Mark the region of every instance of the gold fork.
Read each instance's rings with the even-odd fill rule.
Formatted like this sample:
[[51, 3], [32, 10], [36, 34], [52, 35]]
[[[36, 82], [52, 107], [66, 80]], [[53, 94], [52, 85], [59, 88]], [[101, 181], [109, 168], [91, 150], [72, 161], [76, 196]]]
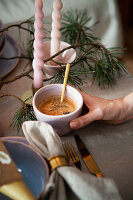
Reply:
[[68, 160], [72, 162], [77, 168], [81, 169], [81, 164], [79, 159], [77, 155], [73, 146], [70, 141], [65, 141], [64, 143], [63, 141], [63, 146], [65, 153], [66, 156]]

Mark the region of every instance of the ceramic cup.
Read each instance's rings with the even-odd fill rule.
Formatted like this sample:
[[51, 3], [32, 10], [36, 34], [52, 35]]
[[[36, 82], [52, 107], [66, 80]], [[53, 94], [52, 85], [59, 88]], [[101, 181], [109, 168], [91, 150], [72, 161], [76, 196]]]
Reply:
[[36, 92], [33, 98], [33, 107], [35, 116], [38, 121], [43, 121], [49, 123], [60, 136], [64, 135], [71, 131], [70, 125], [70, 121], [75, 118], [76, 118], [80, 115], [82, 111], [83, 101], [82, 95], [74, 88], [70, 86], [67, 85], [66, 88], [65, 92], [65, 96], [71, 98], [76, 106], [76, 110], [68, 114], [55, 116], [45, 114], [39, 111], [38, 108], [39, 103], [43, 101], [46, 98], [50, 96], [57, 95], [61, 95], [62, 91], [63, 84], [51, 84], [44, 87], [43, 87]]
[[[67, 50], [65, 50], [62, 54], [61, 52], [60, 63], [64, 63], [66, 64], [59, 66], [61, 65], [57, 65], [53, 62], [49, 61], [45, 63], [44, 64], [44, 69], [46, 77], [49, 78], [55, 75], [60, 69], [65, 68], [67, 63], [71, 63], [75, 60], [76, 56], [76, 51], [72, 48]], [[50, 57], [50, 41], [46, 41], [45, 43], [44, 41], [44, 55], [45, 55], [44, 59], [46, 59]], [[61, 50], [69, 46], [71, 45], [65, 42], [61, 41], [60, 50]]]

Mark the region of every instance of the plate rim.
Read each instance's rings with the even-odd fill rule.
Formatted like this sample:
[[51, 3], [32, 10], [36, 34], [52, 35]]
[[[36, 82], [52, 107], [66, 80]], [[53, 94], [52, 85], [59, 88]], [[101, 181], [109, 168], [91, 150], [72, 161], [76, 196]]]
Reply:
[[[46, 185], [48, 182], [50, 174], [50, 171], [47, 163], [45, 159], [46, 158], [42, 158], [44, 157], [34, 149], [28, 144], [26, 144], [23, 142], [11, 140], [5, 139], [7, 137], [1, 137], [0, 140], [2, 140], [4, 142], [15, 143], [23, 145], [21, 146], [26, 146], [26, 147], [31, 149], [35, 154], [37, 154], [43, 163], [45, 167], [46, 173], [46, 183], [45, 183], [42, 191], [41, 192], [36, 198], [39, 199], [42, 193], [45, 189]], [[9, 139], [9, 137], [12, 138], [16, 138], [17, 136], [7, 136]], [[26, 138], [24, 137], [18, 136], [18, 137], [22, 138], [26, 140]]]
[[[21, 51], [19, 46], [13, 38], [7, 33], [5, 35], [6, 39], [5, 46], [4, 50], [5, 50], [7, 42], [7, 37], [9, 41], [10, 40], [15, 44], [13, 45], [12, 46], [11, 44], [12, 48], [16, 49], [15, 48], [17, 49], [16, 54], [16, 56], [20, 56], [21, 55]], [[13, 71], [19, 62], [19, 60], [21, 59], [17, 58], [16, 59], [15, 65], [14, 63], [12, 67], [9, 71], [8, 69], [8, 72], [1, 76], [0, 77], [2, 79], [6, 77], [7, 75]], [[1, 55], [1, 58], [4, 52], [3, 50], [3, 52]], [[13, 46], [15, 45], [15, 47]]]

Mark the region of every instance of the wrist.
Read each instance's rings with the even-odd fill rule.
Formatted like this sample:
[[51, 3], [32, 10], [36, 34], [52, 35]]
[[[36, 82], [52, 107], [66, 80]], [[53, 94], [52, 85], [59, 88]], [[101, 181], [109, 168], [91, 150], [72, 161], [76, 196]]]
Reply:
[[122, 98], [117, 98], [119, 99], [115, 99], [114, 102], [114, 108], [116, 116], [115, 115], [116, 119], [115, 117], [116, 123], [118, 122], [119, 123], [123, 123], [121, 122], [125, 121], [125, 111], [127, 106], [124, 102], [124, 99]]
[[133, 92], [123, 98], [123, 102], [125, 114], [125, 120], [128, 120], [133, 118]]

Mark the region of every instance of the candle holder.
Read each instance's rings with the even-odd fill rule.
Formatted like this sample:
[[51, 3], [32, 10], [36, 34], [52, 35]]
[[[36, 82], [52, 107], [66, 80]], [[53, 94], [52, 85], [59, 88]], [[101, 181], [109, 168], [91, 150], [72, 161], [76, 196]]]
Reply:
[[[60, 60], [59, 62], [65, 64], [58, 65], [52, 61], [47, 61], [49, 62], [44, 63], [44, 70], [46, 78], [50, 78], [54, 76], [60, 69], [64, 69], [65, 68], [67, 63], [71, 64], [76, 58], [76, 52], [73, 48], [65, 50], [62, 54], [61, 52]], [[44, 43], [44, 55], [45, 55], [44, 59], [48, 59], [50, 56], [50, 51], [51, 41], [47, 41], [45, 42]], [[61, 50], [65, 48], [70, 46], [71, 45], [63, 41], [61, 41], [60, 50]]]
[[34, 87], [32, 83], [32, 88], [30, 88], [30, 89], [25, 91], [21, 97], [22, 100], [25, 101], [27, 101], [25, 102], [31, 105], [32, 105], [32, 102], [34, 94], [39, 90], [35, 88]]
[[25, 91], [22, 95], [21, 98], [23, 101], [26, 101], [26, 103], [32, 105], [32, 102], [35, 91], [34, 91], [33, 87], [31, 88], [30, 89]]

